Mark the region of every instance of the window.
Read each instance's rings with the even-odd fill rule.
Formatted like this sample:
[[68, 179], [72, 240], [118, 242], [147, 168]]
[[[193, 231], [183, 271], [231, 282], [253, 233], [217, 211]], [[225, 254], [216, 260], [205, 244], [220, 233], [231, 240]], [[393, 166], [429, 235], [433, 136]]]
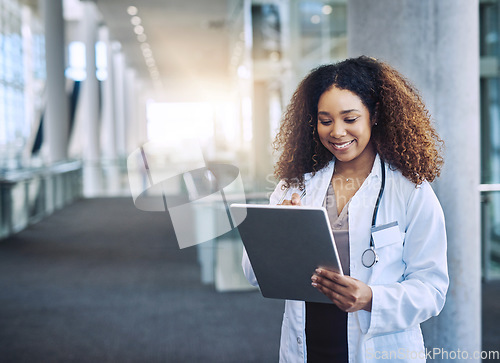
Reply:
[[480, 50], [481, 78], [480, 82], [481, 102], [481, 150], [482, 230], [483, 260], [483, 276], [487, 279], [500, 278], [500, 74], [499, 70], [500, 58], [500, 4], [497, 0], [480, 1]]
[[34, 116], [41, 103], [43, 84], [45, 78], [44, 39], [39, 20], [34, 18], [28, 7], [15, 0], [0, 0], [0, 170], [18, 167], [21, 163], [21, 156], [31, 132]]

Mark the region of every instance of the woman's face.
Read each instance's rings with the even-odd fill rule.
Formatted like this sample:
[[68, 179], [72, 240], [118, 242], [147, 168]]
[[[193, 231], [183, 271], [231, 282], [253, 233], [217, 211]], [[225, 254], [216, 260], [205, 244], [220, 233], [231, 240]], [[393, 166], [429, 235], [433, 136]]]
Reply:
[[372, 125], [369, 112], [360, 99], [356, 94], [350, 91], [332, 87], [323, 93], [320, 98], [318, 104], [318, 122], [317, 126], [319, 137], [321, 142], [339, 161], [346, 162], [373, 156], [374, 152], [371, 143], [371, 129]]

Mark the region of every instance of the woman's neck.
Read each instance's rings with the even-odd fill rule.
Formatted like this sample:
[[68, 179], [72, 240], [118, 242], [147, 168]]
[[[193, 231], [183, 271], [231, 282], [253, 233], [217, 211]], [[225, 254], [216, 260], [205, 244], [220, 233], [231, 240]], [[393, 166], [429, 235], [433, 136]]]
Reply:
[[355, 159], [348, 161], [344, 161], [336, 160], [335, 165], [335, 172], [342, 175], [346, 178], [364, 178], [370, 174], [376, 155], [376, 153], [374, 149], [368, 145], [366, 150]]

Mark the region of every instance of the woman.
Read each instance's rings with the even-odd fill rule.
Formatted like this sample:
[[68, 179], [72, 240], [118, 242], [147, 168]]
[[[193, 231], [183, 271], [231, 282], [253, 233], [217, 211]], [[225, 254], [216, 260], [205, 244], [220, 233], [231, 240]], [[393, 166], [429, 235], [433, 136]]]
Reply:
[[[334, 304], [305, 303], [301, 301], [286, 301], [281, 335], [280, 362], [370, 362], [383, 358], [393, 361], [426, 361], [420, 323], [439, 313], [444, 305], [448, 284], [444, 217], [439, 203], [429, 183], [438, 177], [443, 160], [440, 155], [441, 141], [432, 126], [428, 112], [417, 92], [407, 80], [387, 64], [365, 56], [316, 68], [302, 81], [291, 100], [274, 145], [281, 153], [275, 172], [280, 181], [270, 200], [271, 204], [282, 204], [326, 206], [345, 275], [319, 268], [311, 278], [312, 285], [327, 296]], [[246, 252], [243, 258], [243, 268], [249, 281], [257, 284]]]

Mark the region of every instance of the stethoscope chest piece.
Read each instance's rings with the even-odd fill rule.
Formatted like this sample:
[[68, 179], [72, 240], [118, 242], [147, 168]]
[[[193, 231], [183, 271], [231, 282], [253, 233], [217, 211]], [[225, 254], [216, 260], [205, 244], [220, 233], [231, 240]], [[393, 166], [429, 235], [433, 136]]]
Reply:
[[370, 247], [363, 252], [362, 257], [362, 263], [366, 268], [370, 268], [371, 267], [378, 262], [379, 259], [373, 247]]

